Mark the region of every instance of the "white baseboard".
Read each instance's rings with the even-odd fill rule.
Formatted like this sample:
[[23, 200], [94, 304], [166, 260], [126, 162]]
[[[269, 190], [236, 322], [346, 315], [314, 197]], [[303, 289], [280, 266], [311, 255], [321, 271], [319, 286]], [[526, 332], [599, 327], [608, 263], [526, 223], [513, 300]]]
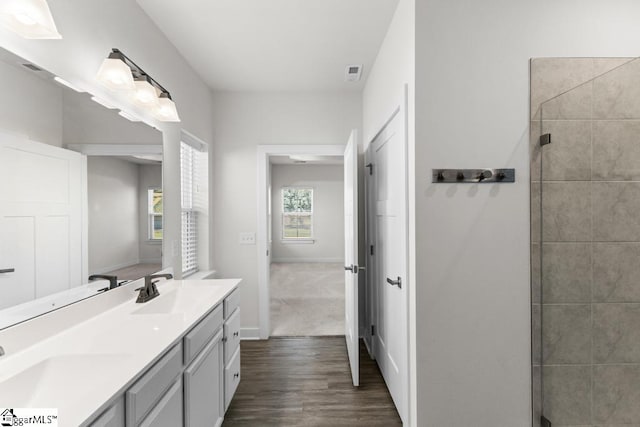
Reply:
[[259, 328], [241, 328], [241, 340], [259, 340], [260, 338], [260, 332]]
[[342, 263], [344, 260], [344, 258], [301, 258], [295, 257], [297, 258], [273, 258], [271, 263]]
[[141, 259], [140, 258], [139, 263], [144, 264], [162, 264], [162, 258], [151, 258], [149, 259]]

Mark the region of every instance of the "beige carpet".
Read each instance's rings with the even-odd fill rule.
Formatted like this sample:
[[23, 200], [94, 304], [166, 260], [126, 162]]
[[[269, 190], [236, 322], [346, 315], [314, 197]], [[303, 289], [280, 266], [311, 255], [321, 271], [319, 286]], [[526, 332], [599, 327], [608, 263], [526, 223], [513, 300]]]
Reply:
[[272, 263], [271, 268], [270, 293], [271, 319], [271, 336], [311, 336], [344, 335], [344, 269], [342, 263]]

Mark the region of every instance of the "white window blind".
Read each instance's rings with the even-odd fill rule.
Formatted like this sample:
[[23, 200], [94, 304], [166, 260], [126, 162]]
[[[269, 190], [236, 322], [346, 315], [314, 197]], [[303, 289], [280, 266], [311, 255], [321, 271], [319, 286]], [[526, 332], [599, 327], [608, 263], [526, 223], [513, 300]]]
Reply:
[[192, 273], [198, 271], [198, 216], [194, 204], [194, 199], [196, 195], [197, 186], [196, 181], [196, 170], [198, 151], [191, 146], [182, 142], [181, 145], [181, 187], [182, 221], [182, 272], [184, 276]]

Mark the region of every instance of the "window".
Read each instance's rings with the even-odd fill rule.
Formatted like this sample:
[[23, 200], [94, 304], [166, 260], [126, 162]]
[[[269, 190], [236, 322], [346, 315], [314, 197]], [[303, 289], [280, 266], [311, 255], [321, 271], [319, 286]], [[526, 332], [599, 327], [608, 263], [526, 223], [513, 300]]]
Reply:
[[182, 141], [181, 146], [181, 183], [182, 231], [182, 273], [185, 275], [198, 271], [198, 257], [197, 250], [198, 246], [197, 237], [198, 219], [194, 204], [195, 188], [195, 176], [197, 150]]
[[287, 240], [304, 239], [313, 239], [313, 189], [309, 188], [283, 188], [282, 191], [282, 238]]
[[162, 189], [154, 188], [148, 188], [148, 213], [149, 219], [148, 236], [149, 240], [163, 240], [163, 193]]

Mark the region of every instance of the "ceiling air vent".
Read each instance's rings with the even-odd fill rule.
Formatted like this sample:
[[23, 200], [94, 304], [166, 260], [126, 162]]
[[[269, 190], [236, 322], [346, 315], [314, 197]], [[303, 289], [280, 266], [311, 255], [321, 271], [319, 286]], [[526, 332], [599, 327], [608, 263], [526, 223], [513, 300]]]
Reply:
[[362, 65], [350, 65], [346, 67], [345, 74], [345, 81], [359, 81], [361, 77], [362, 67]]
[[33, 64], [29, 63], [23, 63], [22, 65], [27, 68], [33, 71], [38, 72], [42, 71], [44, 70], [38, 67]]

